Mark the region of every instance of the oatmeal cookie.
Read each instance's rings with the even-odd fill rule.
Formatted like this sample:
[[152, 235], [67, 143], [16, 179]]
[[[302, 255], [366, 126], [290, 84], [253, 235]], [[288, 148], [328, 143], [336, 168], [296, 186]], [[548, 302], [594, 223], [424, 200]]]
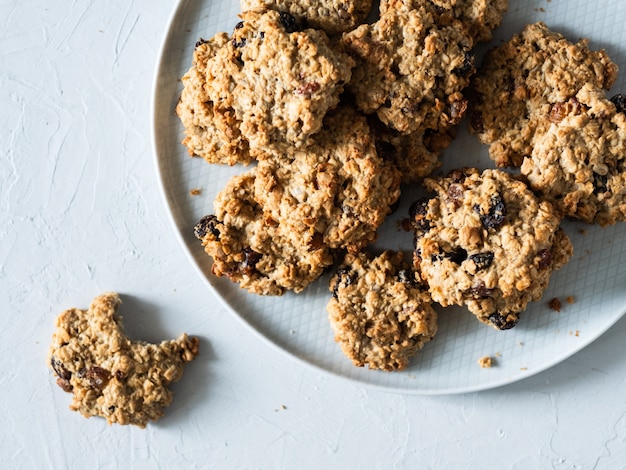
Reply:
[[349, 106], [343, 106], [326, 116], [324, 129], [315, 136], [314, 142], [308, 149], [287, 151], [279, 157], [259, 159], [255, 188], [255, 197], [268, 215], [280, 226], [283, 233], [295, 243], [304, 242], [308, 245], [326, 245], [333, 249], [343, 248], [354, 252], [375, 240], [377, 230], [383, 222], [400, 195], [400, 174], [376, 153], [375, 143], [365, 117]]
[[227, 120], [234, 118], [234, 134], [240, 133], [247, 141], [252, 150], [282, 150], [293, 147], [305, 147], [311, 143], [311, 136], [320, 130], [323, 118], [328, 111], [336, 106], [344, 86], [350, 79], [354, 62], [349, 56], [331, 47], [329, 39], [323, 31], [303, 28], [289, 13], [269, 11], [248, 11], [241, 14], [241, 21], [236, 26], [228, 42], [207, 61], [205, 90], [213, 105], [213, 112]]
[[626, 220], [626, 117], [623, 107], [626, 101], [623, 95], [616, 95], [612, 101], [606, 98], [604, 91], [586, 84], [575, 97], [564, 103], [553, 104], [550, 114], [550, 125], [546, 132], [536, 137], [531, 156], [524, 159], [520, 170], [528, 179], [531, 186], [565, 215], [577, 218], [589, 223], [596, 222], [603, 226]]
[[213, 258], [212, 273], [220, 277], [224, 276], [251, 292], [262, 295], [283, 295], [288, 289], [298, 293], [320, 276], [334, 262], [333, 253], [327, 246], [314, 239], [307, 243], [301, 240], [295, 242], [283, 233], [279, 224], [264, 212], [263, 208], [254, 197], [254, 187], [258, 169], [254, 168], [244, 174], [233, 177], [215, 199], [215, 214], [203, 217], [194, 228], [195, 235], [202, 243], [207, 254]]
[[387, 251], [375, 257], [363, 253], [347, 255], [339, 269], [329, 283], [333, 295], [327, 306], [330, 321], [335, 337], [345, 355], [350, 358], [355, 366], [392, 371], [406, 368], [410, 359], [437, 333], [437, 316], [431, 305], [431, 300], [426, 290], [421, 287], [409, 266], [403, 262], [403, 253]]
[[195, 47], [192, 66], [182, 78], [183, 89], [175, 111], [184, 126], [185, 139], [182, 141], [191, 156], [200, 156], [209, 163], [233, 165], [237, 163], [246, 164], [250, 163], [254, 158], [250, 153], [248, 143], [239, 131], [238, 124], [233, 113], [215, 113], [213, 103], [206, 92], [206, 68], [208, 60], [215, 56], [217, 50], [225, 46], [229, 41], [228, 35], [221, 33], [208, 40], [199, 40]]
[[309, 27], [323, 30], [330, 35], [348, 31], [363, 23], [372, 8], [372, 0], [245, 0], [239, 0], [242, 11], [260, 9], [270, 9], [289, 13], [298, 21], [305, 23]]
[[609, 89], [617, 77], [617, 67], [603, 50], [591, 51], [585, 38], [573, 44], [560, 34], [552, 31], [543, 23], [534, 23], [526, 26], [522, 32], [503, 45], [488, 52], [479, 71], [472, 80], [471, 89], [473, 98], [470, 125], [470, 129], [483, 143], [488, 144], [491, 158], [501, 167], [521, 164], [523, 158], [531, 154], [535, 132], [543, 132], [549, 124], [549, 113], [553, 105], [566, 102], [575, 96], [586, 83], [596, 88]]
[[530, 302], [540, 298], [548, 284], [552, 272], [564, 265], [572, 254], [572, 244], [559, 226], [560, 219], [550, 203], [539, 200], [525, 184], [500, 170], [485, 170], [482, 174], [476, 169], [453, 170], [446, 178], [426, 179], [424, 183], [427, 189], [436, 193], [434, 197], [417, 201], [411, 208], [411, 220], [415, 231], [416, 249], [414, 255], [414, 265], [428, 285], [432, 298], [443, 306], [464, 304], [481, 321], [501, 330], [516, 326], [520, 314]]
[[405, 11], [391, 9], [386, 12], [373, 25], [365, 24], [342, 36], [341, 43], [344, 49], [355, 58], [356, 64], [348, 89], [354, 96], [357, 107], [367, 114], [376, 113], [383, 123], [401, 133], [407, 134], [419, 131], [441, 132], [458, 123], [465, 113], [467, 102], [462, 92], [475, 70], [471, 39], [459, 21], [443, 24], [437, 22], [438, 16], [423, 8]]
[[131, 424], [144, 428], [149, 421], [159, 419], [172, 399], [172, 392], [166, 387], [182, 377], [184, 365], [198, 355], [198, 340], [183, 334], [176, 340], [163, 341], [159, 345], [128, 339], [123, 330], [121, 317], [116, 312], [121, 302], [117, 294], [108, 292], [95, 298], [88, 310], [68, 309], [56, 319], [56, 327], [49, 352], [49, 365], [56, 375], [58, 384], [64, 391], [74, 394], [70, 409], [78, 411], [85, 417], [98, 416], [104, 417], [108, 423]]
[[492, 40], [492, 31], [500, 25], [504, 14], [508, 9], [508, 0], [381, 0], [379, 9], [382, 14], [391, 9], [413, 9], [423, 7], [430, 7], [436, 13], [440, 15], [449, 15], [461, 21], [467, 28], [471, 36], [475, 42], [486, 42]]

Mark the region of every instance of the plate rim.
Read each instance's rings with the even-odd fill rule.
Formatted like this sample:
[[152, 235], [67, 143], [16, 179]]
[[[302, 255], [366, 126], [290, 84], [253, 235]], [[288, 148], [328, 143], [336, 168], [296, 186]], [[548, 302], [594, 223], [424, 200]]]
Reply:
[[[342, 382], [381, 392], [406, 395], [435, 396], [456, 395], [497, 389], [509, 385], [526, 380], [543, 372], [574, 356], [600, 338], [626, 314], [626, 305], [592, 335], [582, 340], [573, 347], [538, 366], [513, 376], [506, 376], [499, 380], [465, 386], [433, 388], [429, 389], [391, 386], [361, 380], [357, 377], [351, 377], [334, 370], [327, 369], [290, 351], [274, 341], [237, 311], [219, 291], [202, 269], [183, 235], [182, 230], [176, 220], [174, 202], [169, 197], [161, 164], [162, 160], [157, 127], [157, 111], [159, 99], [159, 84], [161, 80], [165, 57], [174, 25], [183, 5], [191, 3], [193, 0], [176, 0], [172, 7], [159, 47], [151, 84], [150, 116], [151, 144], [154, 168], [161, 198], [166, 209], [167, 217], [188, 261], [212, 294], [224, 309], [256, 337], [286, 358], [323, 375], [337, 379]], [[220, 0], [203, 0], [209, 2], [214, 2]]]

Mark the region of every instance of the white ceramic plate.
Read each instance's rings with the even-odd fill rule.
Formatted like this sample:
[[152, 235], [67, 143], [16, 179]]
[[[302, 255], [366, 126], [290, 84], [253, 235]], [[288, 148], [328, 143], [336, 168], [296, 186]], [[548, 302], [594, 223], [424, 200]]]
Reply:
[[[604, 228], [565, 221], [564, 227], [574, 243], [575, 253], [569, 265], [554, 274], [544, 298], [530, 306], [514, 329], [502, 332], [478, 323], [473, 316], [461, 308], [440, 309], [439, 334], [413, 360], [410, 368], [402, 372], [387, 373], [354, 367], [334, 342], [325, 308], [329, 296], [327, 276], [300, 294], [288, 294], [281, 297], [263, 297], [250, 294], [228, 280], [215, 278], [210, 273], [210, 261], [193, 235], [193, 225], [204, 215], [213, 212], [212, 200], [232, 175], [243, 172], [245, 168], [210, 165], [197, 158], [190, 158], [181, 144], [182, 127], [174, 111], [181, 89], [180, 78], [190, 66], [195, 42], [201, 38], [209, 38], [219, 31], [231, 32], [237, 21], [238, 0], [182, 0], [175, 9], [162, 46], [161, 57], [155, 80], [153, 116], [155, 152], [164, 195], [183, 247], [209, 286], [231, 312], [270, 342], [300, 361], [338, 376], [370, 386], [402, 393], [437, 394], [466, 392], [492, 388], [530, 376], [567, 358], [600, 336], [626, 312], [626, 223]], [[507, 40], [529, 22], [542, 21], [572, 40], [587, 36], [593, 49], [604, 49], [626, 72], [626, 29], [622, 19], [626, 17], [626, 3], [621, 0], [553, 0], [519, 2], [510, 0], [511, 6], [491, 45]], [[457, 140], [444, 155], [444, 170], [460, 166], [492, 167], [486, 148], [469, 135], [462, 124]], [[397, 228], [419, 190], [405, 189], [400, 209], [388, 219], [379, 236], [378, 247], [411, 250], [411, 236]], [[496, 358], [496, 367], [481, 369], [476, 360], [486, 355]], [[559, 313], [548, 308], [547, 301], [554, 297], [561, 299], [563, 307]], [[626, 91], [623, 73], [611, 92]], [[202, 189], [200, 196], [190, 196], [190, 189]], [[573, 296], [574, 303], [565, 302], [568, 296]]]

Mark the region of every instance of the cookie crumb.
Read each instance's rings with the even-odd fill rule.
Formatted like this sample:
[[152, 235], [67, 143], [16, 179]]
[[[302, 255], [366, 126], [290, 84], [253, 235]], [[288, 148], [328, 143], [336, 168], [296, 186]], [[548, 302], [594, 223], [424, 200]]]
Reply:
[[478, 359], [478, 363], [481, 368], [490, 368], [494, 365], [494, 361], [492, 357], [488, 356], [484, 356]]
[[556, 297], [554, 297], [548, 302], [548, 306], [553, 310], [557, 312], [559, 312], [561, 311], [561, 307], [562, 305], [560, 300]]
[[199, 188], [195, 188], [191, 189], [190, 192], [189, 192], [191, 196], [197, 196], [201, 194], [202, 192], [203, 191]]
[[571, 295], [566, 297], [566, 301], [568, 304], [572, 304], [575, 303], [575, 299], [573, 295], [572, 297]]

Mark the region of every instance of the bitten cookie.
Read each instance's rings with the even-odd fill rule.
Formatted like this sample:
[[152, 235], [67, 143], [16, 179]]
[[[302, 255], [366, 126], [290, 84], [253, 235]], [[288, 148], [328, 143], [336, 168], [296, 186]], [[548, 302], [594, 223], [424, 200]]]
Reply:
[[219, 277], [226, 277], [248, 291], [262, 295], [283, 295], [288, 289], [298, 293], [320, 276], [326, 268], [334, 263], [333, 252], [317, 239], [312, 239], [308, 242], [301, 240], [294, 240], [283, 234], [278, 223], [265, 213], [262, 207], [254, 197], [254, 188], [257, 171], [255, 167], [246, 173], [232, 178], [227, 185], [217, 196], [214, 203], [215, 213], [202, 218], [195, 227], [194, 234], [201, 242], [206, 252], [213, 259], [212, 272]]
[[528, 303], [541, 297], [548, 284], [552, 272], [566, 264], [572, 253], [572, 246], [567, 236], [559, 226], [560, 219], [550, 203], [539, 200], [524, 183], [499, 170], [485, 170], [482, 174], [476, 169], [453, 170], [447, 177], [424, 180], [425, 188], [436, 193], [433, 198], [417, 201], [411, 208], [411, 219], [415, 232], [416, 247], [414, 255], [414, 265], [428, 286], [432, 298], [443, 306], [464, 304], [481, 321], [500, 329], [510, 329], [518, 323], [520, 313], [526, 309]]
[[306, 29], [286, 12], [268, 11], [244, 11], [228, 42], [207, 61], [205, 90], [213, 105], [213, 112], [228, 120], [234, 116], [235, 134], [239, 132], [248, 142], [252, 150], [278, 150], [309, 145], [311, 136], [320, 130], [323, 118], [328, 111], [336, 106], [344, 86], [350, 79], [354, 62], [349, 56], [332, 48], [326, 34], [321, 30]]
[[376, 113], [382, 122], [399, 132], [406, 134], [418, 131], [443, 132], [458, 123], [465, 113], [467, 102], [461, 91], [469, 84], [469, 78], [474, 72], [474, 57], [471, 50], [472, 42], [463, 25], [458, 20], [441, 24], [437, 22], [438, 17], [425, 8], [406, 10], [389, 9], [373, 25], [365, 24], [342, 36], [341, 43], [345, 50], [354, 57], [356, 64], [348, 89], [354, 95], [357, 106], [367, 114]]
[[236, 119], [234, 113], [215, 113], [213, 102], [206, 92], [206, 69], [208, 60], [214, 57], [217, 51], [229, 42], [228, 34], [221, 33], [208, 40], [199, 40], [195, 47], [192, 66], [182, 78], [183, 88], [180, 99], [176, 108], [176, 112], [184, 127], [185, 138], [182, 142], [191, 156], [200, 156], [209, 163], [218, 163], [232, 165], [238, 163], [247, 164], [254, 160], [254, 156], [250, 154], [248, 142], [241, 134], [238, 128], [239, 123]]
[[617, 95], [611, 100], [607, 99], [604, 92], [586, 84], [577, 95], [566, 102], [553, 104], [550, 114], [550, 124], [546, 131], [536, 137], [531, 156], [524, 159], [520, 170], [527, 177], [531, 187], [552, 203], [562, 214], [580, 219], [588, 223], [596, 222], [603, 226], [626, 220], [626, 117], [623, 107], [626, 101], [623, 95]]
[[310, 246], [324, 245], [334, 249], [343, 248], [354, 253], [376, 239], [376, 231], [383, 222], [400, 195], [400, 175], [392, 166], [377, 155], [374, 140], [365, 118], [350, 107], [344, 106], [326, 116], [324, 129], [316, 135], [313, 144], [305, 150], [293, 150], [271, 158], [259, 159], [255, 184], [255, 197], [265, 212], [278, 226], [282, 234], [294, 244], [303, 242]]
[[373, 257], [364, 253], [348, 254], [330, 282], [330, 288], [333, 296], [327, 306], [330, 321], [335, 337], [345, 355], [350, 358], [355, 366], [392, 371], [406, 368], [410, 359], [437, 333], [437, 316], [431, 305], [431, 300], [428, 294], [415, 279], [414, 273], [404, 261], [402, 253], [387, 251], [378, 256]]
[[503, 15], [508, 9], [508, 0], [381, 0], [379, 9], [382, 14], [391, 9], [413, 9], [421, 7], [430, 7], [435, 13], [443, 16], [448, 15], [461, 21], [467, 28], [470, 35], [475, 42], [486, 42], [492, 40], [492, 31], [501, 24]]
[[58, 317], [49, 352], [49, 365], [57, 376], [57, 383], [64, 391], [74, 394], [70, 409], [78, 411], [85, 417], [98, 416], [104, 417], [108, 423], [131, 424], [144, 428], [149, 421], [159, 419], [172, 400], [172, 392], [166, 387], [182, 377], [184, 364], [194, 359], [198, 353], [198, 340], [183, 334], [176, 340], [163, 341], [159, 345], [127, 339], [123, 331], [121, 318], [116, 312], [121, 302], [116, 293], [105, 293], [95, 298], [88, 310], [68, 309]]
[[348, 31], [363, 23], [372, 6], [372, 0], [254, 0], [240, 0], [242, 11], [257, 9], [270, 9], [291, 14], [296, 20], [304, 23], [309, 27], [323, 30], [330, 35]]
[[553, 104], [566, 102], [575, 96], [586, 83], [596, 88], [609, 89], [617, 77], [617, 67], [604, 51], [591, 51], [585, 38], [573, 44], [559, 33], [551, 31], [544, 23], [534, 23], [526, 26], [521, 33], [502, 46], [488, 52], [479, 71], [473, 79], [470, 87], [473, 93], [470, 129], [483, 143], [490, 145], [489, 154], [498, 166], [519, 166], [524, 157], [531, 155], [535, 133], [544, 131], [549, 124], [549, 114]]

